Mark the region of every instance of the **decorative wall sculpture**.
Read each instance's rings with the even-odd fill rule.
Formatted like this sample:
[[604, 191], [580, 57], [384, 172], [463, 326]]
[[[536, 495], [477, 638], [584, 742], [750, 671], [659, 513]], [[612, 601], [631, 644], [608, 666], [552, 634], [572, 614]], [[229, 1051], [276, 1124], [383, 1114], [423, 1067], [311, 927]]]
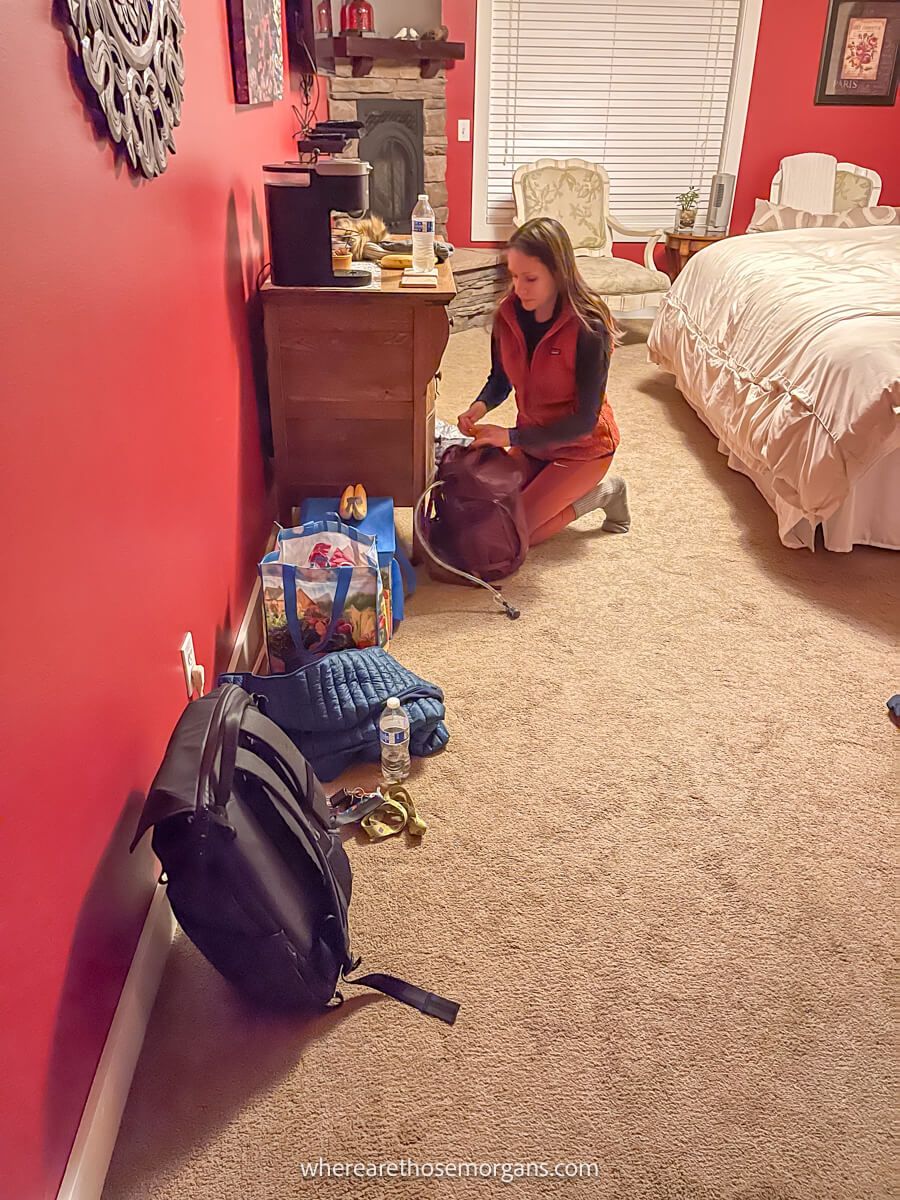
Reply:
[[133, 167], [151, 179], [166, 170], [169, 152], [175, 152], [174, 129], [180, 122], [184, 79], [184, 63], [181, 45], [184, 27], [179, 0], [66, 0], [71, 28], [69, 42], [82, 61], [87, 78], [96, 93], [114, 142], [123, 146]]
[[274, 101], [283, 97], [282, 17], [281, 0], [228, 0], [235, 99], [238, 104], [252, 104]]

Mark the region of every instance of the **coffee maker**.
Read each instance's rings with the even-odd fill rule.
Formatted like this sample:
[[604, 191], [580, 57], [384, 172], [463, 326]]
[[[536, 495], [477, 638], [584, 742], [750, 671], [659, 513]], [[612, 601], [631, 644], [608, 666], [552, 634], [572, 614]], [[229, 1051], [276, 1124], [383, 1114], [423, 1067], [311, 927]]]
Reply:
[[330, 156], [344, 148], [351, 137], [358, 137], [363, 123], [320, 122], [299, 148], [311, 157], [311, 162], [290, 161], [263, 166], [264, 184], [273, 285], [288, 287], [361, 287], [371, 282], [371, 274], [364, 269], [334, 270], [332, 259], [332, 212], [361, 217], [368, 209], [370, 164], [357, 159]]

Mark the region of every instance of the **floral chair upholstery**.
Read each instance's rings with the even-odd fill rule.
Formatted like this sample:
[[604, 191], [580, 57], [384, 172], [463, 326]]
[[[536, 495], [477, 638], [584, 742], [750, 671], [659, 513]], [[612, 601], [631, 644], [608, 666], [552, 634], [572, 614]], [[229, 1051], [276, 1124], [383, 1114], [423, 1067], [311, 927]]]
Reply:
[[[671, 284], [669, 277], [656, 269], [653, 260], [653, 249], [664, 236], [664, 230], [638, 231], [623, 227], [609, 212], [609, 177], [601, 165], [581, 159], [542, 159], [518, 167], [513, 178], [513, 191], [516, 205], [515, 224], [519, 226], [538, 216], [553, 217], [562, 224], [570, 236], [578, 261], [579, 269], [586, 281], [604, 297], [613, 309], [620, 311], [654, 306]], [[612, 257], [613, 231], [629, 236], [647, 238], [643, 266], [626, 259]]]

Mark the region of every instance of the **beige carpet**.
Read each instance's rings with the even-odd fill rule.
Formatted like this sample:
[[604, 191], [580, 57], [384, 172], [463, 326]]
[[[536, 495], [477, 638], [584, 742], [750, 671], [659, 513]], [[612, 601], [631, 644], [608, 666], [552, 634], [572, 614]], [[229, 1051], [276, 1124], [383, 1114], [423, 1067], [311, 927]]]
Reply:
[[[311, 1022], [253, 1016], [183, 940], [172, 953], [129, 1102], [103, 1200], [286, 1200], [318, 1194], [339, 1197], [597, 1197], [642, 1200], [858, 1200], [889, 1196], [895, 1053], [891, 1032], [898, 741], [884, 702], [900, 685], [896, 654], [899, 556], [865, 548], [847, 556], [786, 550], [778, 543], [774, 517], [748, 480], [729, 471], [706, 430], [633, 339], [615, 354], [610, 393], [624, 436], [618, 464], [632, 488], [634, 525], [628, 537], [602, 535], [592, 515], [535, 551], [508, 589], [524, 614], [513, 624], [480, 592], [424, 583], [392, 648], [398, 659], [445, 688], [452, 741], [443, 756], [415, 764], [412, 785], [431, 826], [423, 842], [352, 843], [354, 940], [369, 969], [388, 969], [463, 1002], [455, 1028], [368, 995]], [[330, 1161], [597, 1162], [601, 1177], [592, 1181], [367, 1180], [302, 1183], [298, 1167], [321, 1156]], [[440, 411], [451, 418], [475, 395], [487, 372], [489, 343], [483, 330], [470, 330], [450, 340]]]

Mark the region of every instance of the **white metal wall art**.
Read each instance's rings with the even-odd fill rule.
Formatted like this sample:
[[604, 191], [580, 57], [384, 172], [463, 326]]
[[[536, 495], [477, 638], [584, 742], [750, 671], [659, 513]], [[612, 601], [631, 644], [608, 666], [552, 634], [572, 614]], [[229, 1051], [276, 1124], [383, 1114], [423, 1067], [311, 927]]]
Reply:
[[88, 81], [96, 93], [114, 142], [123, 146], [133, 167], [151, 179], [166, 170], [169, 154], [175, 151], [174, 128], [180, 123], [184, 78], [184, 63], [181, 45], [184, 29], [179, 0], [66, 0], [71, 27], [69, 41], [83, 64]]

